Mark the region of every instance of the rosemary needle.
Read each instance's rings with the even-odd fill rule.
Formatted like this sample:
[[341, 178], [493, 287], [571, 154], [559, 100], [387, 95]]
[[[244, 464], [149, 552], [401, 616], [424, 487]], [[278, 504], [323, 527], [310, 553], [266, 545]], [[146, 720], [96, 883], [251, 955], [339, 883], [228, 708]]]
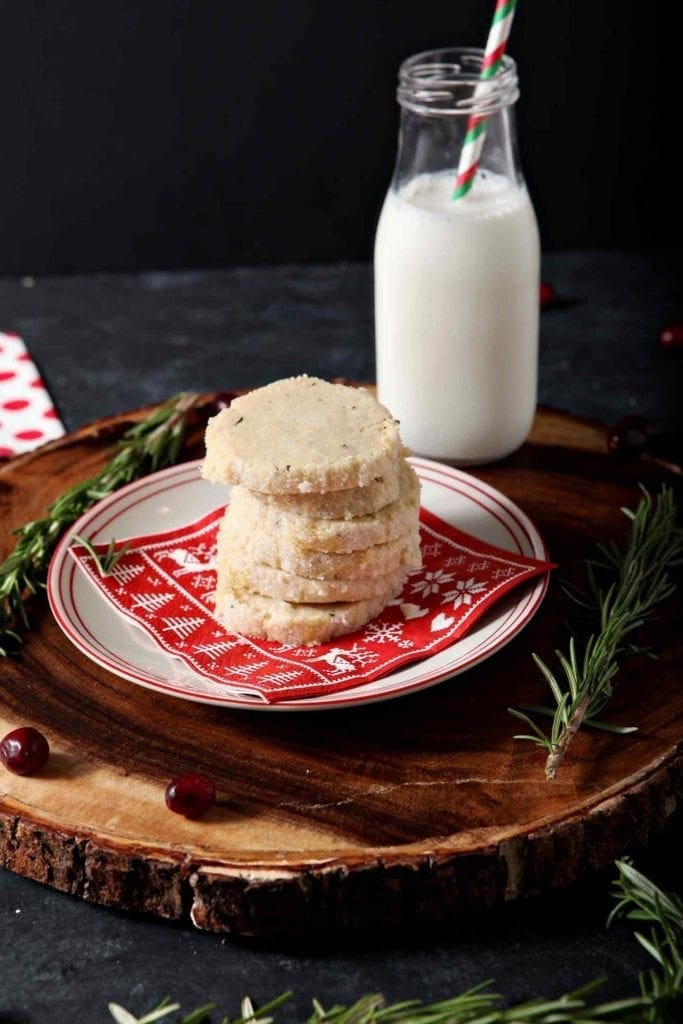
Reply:
[[25, 600], [44, 586], [45, 577], [50, 558], [57, 543], [66, 530], [91, 506], [123, 485], [147, 473], [174, 463], [178, 457], [184, 435], [186, 413], [196, 403], [198, 396], [191, 393], [181, 393], [160, 406], [144, 420], [127, 430], [117, 445], [117, 451], [100, 473], [67, 489], [48, 507], [45, 517], [25, 524], [13, 532], [19, 537], [14, 548], [0, 567], [0, 657], [15, 653], [22, 640], [21, 633], [30, 627]]

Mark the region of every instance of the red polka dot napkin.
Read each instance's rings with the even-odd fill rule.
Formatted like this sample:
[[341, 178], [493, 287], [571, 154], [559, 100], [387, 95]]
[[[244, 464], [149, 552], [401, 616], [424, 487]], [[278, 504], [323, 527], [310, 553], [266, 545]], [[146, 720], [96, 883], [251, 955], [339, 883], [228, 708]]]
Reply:
[[[119, 614], [140, 627], [164, 651], [182, 660], [194, 673], [271, 702], [335, 693], [377, 679], [407, 663], [432, 655], [464, 636], [479, 618], [512, 589], [555, 567], [551, 563], [529, 558], [491, 546], [456, 529], [422, 508], [420, 526], [423, 567], [408, 577], [401, 595], [370, 623], [354, 633], [317, 646], [301, 647], [231, 635], [213, 615], [213, 595], [216, 583], [216, 534], [225, 508], [218, 508], [194, 523], [163, 533], [129, 539], [130, 547], [106, 576], [100, 576], [90, 552], [78, 544], [69, 549], [88, 578]], [[107, 550], [109, 544], [94, 545], [98, 554]]]
[[53, 403], [21, 338], [17, 334], [0, 332], [0, 458], [5, 458], [32, 450], [41, 444], [64, 434], [64, 428], [54, 407]]

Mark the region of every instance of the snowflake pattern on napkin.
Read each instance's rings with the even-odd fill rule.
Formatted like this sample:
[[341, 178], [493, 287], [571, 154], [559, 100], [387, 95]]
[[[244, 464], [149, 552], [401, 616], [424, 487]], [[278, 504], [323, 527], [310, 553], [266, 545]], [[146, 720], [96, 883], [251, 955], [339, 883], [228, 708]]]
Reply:
[[[321, 645], [299, 647], [227, 633], [213, 613], [213, 598], [216, 582], [216, 535], [226, 508], [220, 506], [193, 524], [163, 533], [118, 542], [131, 544], [110, 573], [101, 577], [89, 551], [76, 543], [69, 549], [80, 567], [120, 615], [142, 628], [162, 650], [179, 659], [195, 673], [271, 703], [338, 692], [381, 677], [407, 663], [427, 657], [460, 639], [493, 604], [518, 585], [554, 568], [553, 564], [495, 548], [449, 525], [423, 508], [419, 516], [423, 567], [407, 577], [402, 593], [378, 617], [356, 632]], [[99, 543], [94, 550], [104, 552], [109, 545]]]

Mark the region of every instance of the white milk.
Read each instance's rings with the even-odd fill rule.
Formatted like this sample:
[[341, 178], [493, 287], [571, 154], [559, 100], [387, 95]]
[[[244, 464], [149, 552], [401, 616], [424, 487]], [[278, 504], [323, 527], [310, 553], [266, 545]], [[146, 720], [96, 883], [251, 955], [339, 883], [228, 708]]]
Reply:
[[514, 451], [525, 439], [535, 415], [539, 302], [539, 239], [535, 216], [526, 190], [491, 172], [480, 171], [470, 192], [460, 200], [452, 201], [454, 173], [419, 174], [399, 192], [390, 189], [381, 214], [375, 244], [375, 320], [378, 397], [400, 422], [403, 442], [417, 453], [463, 464], [490, 462]]

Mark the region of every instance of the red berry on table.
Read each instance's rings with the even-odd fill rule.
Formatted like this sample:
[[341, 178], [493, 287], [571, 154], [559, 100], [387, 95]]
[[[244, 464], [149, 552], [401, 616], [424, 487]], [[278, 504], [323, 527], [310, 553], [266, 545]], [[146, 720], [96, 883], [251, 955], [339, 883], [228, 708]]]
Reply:
[[613, 426], [607, 429], [607, 447], [610, 454], [624, 460], [634, 459], [643, 454], [647, 449], [653, 434], [652, 423], [644, 417], [634, 414], [630, 414], [623, 417]]
[[199, 773], [187, 773], [171, 781], [165, 790], [165, 799], [167, 807], [175, 813], [181, 814], [189, 818], [197, 818], [209, 810], [215, 802], [216, 792], [214, 782], [206, 776]]
[[540, 305], [542, 309], [553, 305], [557, 299], [557, 294], [553, 285], [546, 282], [541, 282], [539, 292]]
[[236, 396], [235, 392], [225, 391], [217, 393], [211, 404], [209, 412], [210, 415], [214, 415], [229, 407]]
[[31, 775], [41, 770], [48, 761], [50, 750], [48, 742], [44, 735], [34, 728], [30, 727], [20, 727], [7, 734], [0, 742], [0, 760], [9, 771], [19, 775]]
[[658, 342], [661, 349], [668, 349], [683, 348], [683, 323], [671, 323], [664, 326], [660, 331], [658, 337]]

